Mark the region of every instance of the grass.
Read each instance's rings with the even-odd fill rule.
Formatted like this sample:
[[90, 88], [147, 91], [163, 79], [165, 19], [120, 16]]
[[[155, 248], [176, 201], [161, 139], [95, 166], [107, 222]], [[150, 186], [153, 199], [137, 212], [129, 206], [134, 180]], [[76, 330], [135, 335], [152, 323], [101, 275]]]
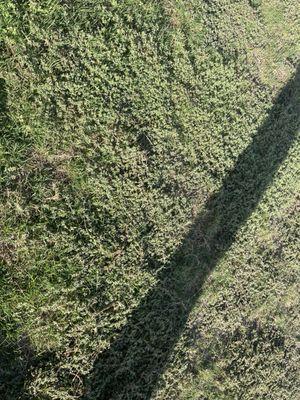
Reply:
[[1, 285], [0, 290], [1, 353], [0, 358], [0, 392], [3, 399], [233, 399], [292, 399], [297, 394], [297, 295], [299, 243], [297, 233], [299, 226], [299, 140], [299, 75], [296, 71], [299, 58], [299, 14], [296, 0], [260, 2], [236, 1], [110, 1], [97, 2], [90, 0], [60, 1], [1, 1], [1, 45], [0, 230]]
[[[223, 181], [222, 187], [205, 206], [206, 211], [197, 219], [179, 250], [174, 254], [172, 264], [160, 275], [160, 281], [135, 310], [118, 338], [113, 344], [96, 362], [88, 398], [106, 399], [111, 398], [136, 398], [138, 393], [143, 393], [143, 398], [150, 398], [167, 360], [185, 325], [207, 275], [212, 271], [231, 246], [240, 227], [253, 211], [294, 141], [299, 124], [299, 75], [285, 89], [275, 103], [270, 116], [258, 131], [252, 142], [240, 155], [234, 168]], [[258, 320], [249, 321], [241, 332], [236, 333], [246, 350], [259, 347], [259, 342], [269, 342], [274, 349], [284, 348], [282, 333], [275, 327], [266, 327], [266, 332], [260, 330]], [[232, 389], [227, 387], [225, 382], [221, 391], [217, 390], [213, 395], [223, 399], [223, 391], [227, 396], [234, 396]], [[243, 348], [236, 347], [237, 357], [240, 363], [243, 359]], [[221, 286], [228, 282], [228, 277], [221, 271]], [[227, 308], [226, 300], [220, 310]], [[218, 351], [213, 355], [218, 358]]]

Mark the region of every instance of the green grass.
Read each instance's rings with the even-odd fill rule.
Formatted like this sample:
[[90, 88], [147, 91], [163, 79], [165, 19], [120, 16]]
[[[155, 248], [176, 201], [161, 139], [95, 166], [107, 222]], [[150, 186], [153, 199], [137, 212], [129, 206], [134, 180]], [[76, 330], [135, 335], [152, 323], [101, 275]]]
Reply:
[[0, 1], [0, 105], [1, 134], [0, 139], [0, 264], [0, 399], [72, 400], [79, 399], [291, 399], [296, 397], [298, 362], [296, 348], [299, 269], [299, 143], [297, 139], [299, 103], [299, 78], [293, 79], [299, 61], [300, 21], [298, 2], [229, 0], [199, 1], [164, 0], [159, 2], [134, 0]]

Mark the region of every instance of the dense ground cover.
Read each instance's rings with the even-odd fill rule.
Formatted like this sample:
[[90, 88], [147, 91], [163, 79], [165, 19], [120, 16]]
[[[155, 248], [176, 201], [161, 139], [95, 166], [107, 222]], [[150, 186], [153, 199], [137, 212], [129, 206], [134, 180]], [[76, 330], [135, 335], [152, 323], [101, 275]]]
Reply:
[[294, 399], [297, 392], [297, 334], [299, 238], [299, 72], [300, 10], [296, 0], [278, 1], [215, 0], [115, 1], [76, 0], [68, 1], [1, 1], [1, 39], [0, 240], [1, 285], [0, 290], [0, 392], [3, 399], [256, 399]]

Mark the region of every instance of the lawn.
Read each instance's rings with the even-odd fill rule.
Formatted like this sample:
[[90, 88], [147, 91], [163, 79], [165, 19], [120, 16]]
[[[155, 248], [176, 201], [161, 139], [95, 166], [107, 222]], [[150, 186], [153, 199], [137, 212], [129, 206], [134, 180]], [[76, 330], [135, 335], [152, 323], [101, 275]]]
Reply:
[[213, 400], [256, 399], [295, 400], [300, 389], [299, 366], [300, 144], [300, 8], [297, 0], [123, 0], [0, 0], [0, 397], [4, 400]]

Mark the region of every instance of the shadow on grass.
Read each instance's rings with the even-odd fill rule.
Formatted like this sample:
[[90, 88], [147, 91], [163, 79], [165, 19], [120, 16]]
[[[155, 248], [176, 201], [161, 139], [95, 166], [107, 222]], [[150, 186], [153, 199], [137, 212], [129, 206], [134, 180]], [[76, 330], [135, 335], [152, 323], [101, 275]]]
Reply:
[[0, 332], [0, 395], [1, 400], [22, 399], [28, 399], [30, 398], [25, 388], [33, 358], [34, 358], [34, 351], [31, 345], [28, 337], [24, 335], [13, 341], [6, 339], [4, 334]]
[[[4, 400], [24, 398], [24, 387], [28, 372], [30, 360], [32, 357], [33, 352], [28, 339], [26, 336], [21, 337], [15, 340], [8, 339], [5, 324], [5, 319], [0, 310], [0, 398]], [[0, 134], [5, 135], [10, 121], [7, 115], [7, 92], [4, 78], [0, 78]], [[0, 284], [1, 282], [2, 267], [1, 264], [6, 260], [6, 253], [10, 250], [1, 240], [1, 235], [0, 237]], [[1, 172], [1, 164], [0, 166], [0, 174]]]
[[300, 71], [298, 67], [297, 73], [278, 96], [267, 119], [258, 131], [252, 142], [239, 157], [234, 168], [224, 180], [221, 190], [208, 201], [202, 214], [197, 218], [180, 248], [174, 255], [171, 263], [160, 275], [158, 285], [153, 288], [138, 307], [132, 314], [128, 322], [109, 349], [100, 354], [94, 364], [92, 372], [87, 380], [83, 399], [104, 400], [129, 399], [127, 400], [150, 399], [155, 390], [158, 380], [166, 367], [168, 359], [185, 325], [191, 310], [201, 292], [202, 283], [234, 241], [236, 233], [255, 208], [270, 183], [296, 137], [299, 128], [300, 100]]

